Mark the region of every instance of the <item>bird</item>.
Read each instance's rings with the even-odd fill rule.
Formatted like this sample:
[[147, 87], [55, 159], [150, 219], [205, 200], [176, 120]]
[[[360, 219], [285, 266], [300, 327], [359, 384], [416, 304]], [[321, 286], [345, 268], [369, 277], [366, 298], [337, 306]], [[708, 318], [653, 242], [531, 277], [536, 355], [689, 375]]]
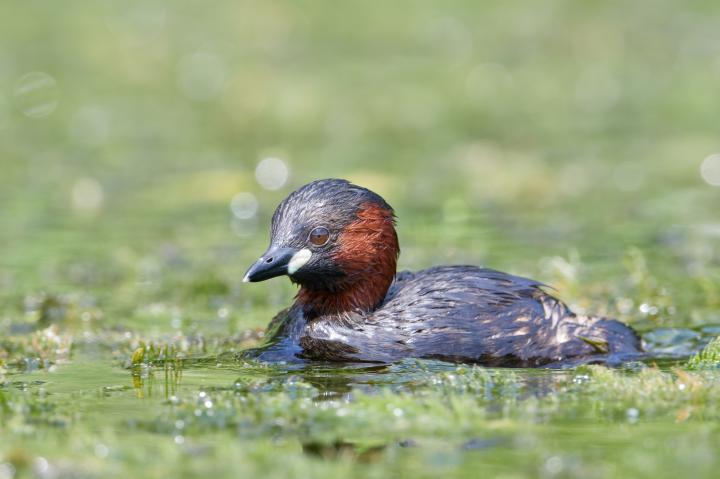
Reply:
[[408, 358], [431, 359], [456, 363], [470, 363], [491, 367], [556, 367], [593, 362], [606, 363], [635, 359], [643, 353], [641, 339], [632, 328], [617, 320], [573, 313], [568, 306], [548, 292], [549, 287], [538, 281], [474, 265], [444, 265], [413, 272], [396, 270], [400, 250], [394, 210], [379, 194], [343, 179], [321, 179], [308, 183], [289, 194], [276, 208], [270, 223], [270, 246], [246, 272], [243, 282], [258, 282], [285, 275], [300, 288], [293, 303], [270, 320], [265, 336], [265, 343], [242, 353], [243, 357], [268, 362], [392, 363]]

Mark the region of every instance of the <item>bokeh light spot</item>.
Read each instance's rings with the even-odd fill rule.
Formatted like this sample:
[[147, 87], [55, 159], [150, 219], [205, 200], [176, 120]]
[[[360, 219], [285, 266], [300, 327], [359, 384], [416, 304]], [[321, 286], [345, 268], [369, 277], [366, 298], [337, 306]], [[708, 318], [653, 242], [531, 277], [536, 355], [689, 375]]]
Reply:
[[105, 445], [101, 443], [98, 443], [95, 447], [95, 455], [99, 458], [103, 459], [108, 457], [109, 453], [109, 448]]
[[274, 157], [268, 157], [259, 162], [255, 170], [255, 177], [259, 184], [264, 188], [270, 190], [277, 190], [285, 185], [289, 177], [289, 169], [286, 163], [281, 159]]
[[720, 186], [720, 152], [707, 157], [702, 163], [700, 169], [701, 175], [704, 181], [713, 186]]
[[59, 96], [56, 79], [44, 72], [32, 72], [26, 74], [19, 79], [16, 83], [14, 91], [14, 97], [17, 108], [27, 117], [37, 119], [45, 117], [49, 115], [55, 111], [59, 102]]

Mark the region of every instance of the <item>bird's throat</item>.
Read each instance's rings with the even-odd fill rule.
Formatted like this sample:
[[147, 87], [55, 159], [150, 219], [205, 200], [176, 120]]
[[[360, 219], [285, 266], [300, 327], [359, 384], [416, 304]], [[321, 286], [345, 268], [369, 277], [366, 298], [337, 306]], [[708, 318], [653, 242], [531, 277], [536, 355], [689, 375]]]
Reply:
[[313, 289], [302, 286], [298, 293], [297, 300], [308, 318], [312, 318], [320, 316], [338, 315], [355, 312], [365, 314], [373, 311], [382, 303], [393, 280], [394, 273], [388, 278], [377, 278], [356, 282], [344, 289], [336, 291], [329, 291], [321, 289]]

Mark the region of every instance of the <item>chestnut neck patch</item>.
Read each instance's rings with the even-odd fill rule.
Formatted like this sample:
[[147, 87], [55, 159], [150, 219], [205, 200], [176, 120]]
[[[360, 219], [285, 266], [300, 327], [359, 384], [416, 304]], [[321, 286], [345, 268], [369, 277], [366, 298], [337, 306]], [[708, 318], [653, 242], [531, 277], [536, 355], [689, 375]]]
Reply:
[[309, 317], [338, 314], [355, 311], [370, 312], [382, 302], [395, 276], [399, 249], [398, 239], [394, 226], [394, 216], [392, 210], [371, 200], [361, 205], [356, 214], [356, 219], [345, 226], [338, 236], [338, 248], [334, 251], [332, 259], [345, 274], [335, 282], [332, 289], [302, 286], [297, 297], [298, 302]]

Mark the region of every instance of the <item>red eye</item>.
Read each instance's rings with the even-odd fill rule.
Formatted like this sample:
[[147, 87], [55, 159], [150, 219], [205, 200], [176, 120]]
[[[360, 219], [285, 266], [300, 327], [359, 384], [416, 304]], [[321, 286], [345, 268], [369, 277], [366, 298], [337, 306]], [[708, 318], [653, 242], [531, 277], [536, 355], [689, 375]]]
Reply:
[[315, 227], [311, 232], [308, 239], [310, 243], [316, 246], [321, 246], [325, 245], [328, 241], [330, 236], [329, 230], [324, 227]]

